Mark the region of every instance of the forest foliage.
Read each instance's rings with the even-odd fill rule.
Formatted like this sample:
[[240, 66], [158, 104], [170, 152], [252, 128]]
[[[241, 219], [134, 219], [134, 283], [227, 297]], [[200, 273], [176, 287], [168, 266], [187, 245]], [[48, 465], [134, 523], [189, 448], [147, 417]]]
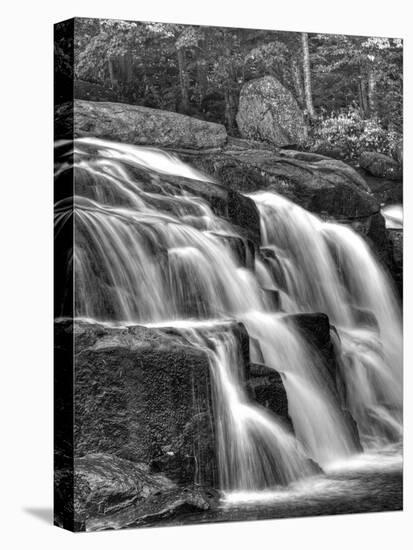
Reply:
[[229, 134], [237, 136], [236, 116], [240, 91], [246, 81], [266, 75], [274, 75], [293, 94], [306, 115], [310, 129], [309, 147], [316, 147], [323, 139], [339, 145], [344, 143], [350, 157], [359, 153], [360, 147], [388, 153], [392, 152], [402, 133], [403, 47], [400, 39], [325, 34], [312, 34], [280, 31], [196, 26], [173, 24], [91, 19], [77, 19], [75, 26], [75, 79], [97, 84], [111, 91], [117, 100], [161, 109], [170, 110], [225, 124]]

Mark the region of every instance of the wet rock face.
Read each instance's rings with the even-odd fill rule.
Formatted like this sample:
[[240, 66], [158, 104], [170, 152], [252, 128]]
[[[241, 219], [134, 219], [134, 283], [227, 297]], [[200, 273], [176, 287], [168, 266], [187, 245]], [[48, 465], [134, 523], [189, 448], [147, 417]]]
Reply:
[[344, 382], [340, 373], [338, 360], [335, 347], [332, 338], [332, 331], [337, 334], [335, 327], [331, 326], [328, 316], [323, 313], [300, 313], [298, 314], [288, 314], [283, 318], [285, 322], [296, 330], [308, 345], [308, 353], [314, 354], [325, 382], [338, 397], [343, 397], [342, 392]]
[[[74, 137], [99, 137], [132, 144], [143, 145], [155, 145], [159, 147], [167, 147], [197, 149], [221, 147], [226, 142], [227, 136], [224, 125], [207, 122], [184, 115], [140, 106], [110, 102], [97, 102], [81, 100], [74, 100]], [[57, 109], [56, 118], [63, 131], [66, 120], [69, 125], [68, 130], [70, 134], [72, 106], [64, 103]]]
[[145, 499], [154, 494], [174, 488], [175, 484], [163, 476], [159, 475], [151, 475], [144, 466], [109, 454], [95, 453], [75, 459], [75, 491], [74, 508], [79, 526], [88, 517], [103, 515], [111, 515], [121, 510], [123, 511], [138, 501]]
[[[309, 345], [308, 352], [313, 353], [318, 360], [318, 364], [320, 368], [320, 374], [323, 376], [326, 386], [330, 389], [332, 397], [336, 400], [340, 407], [347, 425], [352, 435], [355, 448], [362, 450], [357, 426], [353, 418], [347, 408], [346, 387], [343, 375], [340, 370], [340, 363], [339, 359], [340, 351], [340, 344], [336, 329], [330, 324], [328, 316], [323, 313], [306, 313], [304, 314], [291, 314], [284, 317], [285, 322], [293, 326], [307, 343]], [[334, 342], [332, 335], [334, 335]]]
[[249, 394], [252, 399], [278, 416], [288, 430], [293, 431], [293, 427], [291, 419], [288, 412], [288, 400], [281, 374], [269, 367], [263, 364], [256, 364], [252, 363], [248, 366], [247, 373], [247, 389]]
[[389, 252], [391, 263], [390, 271], [397, 288], [400, 297], [403, 297], [403, 229], [387, 229], [386, 232], [389, 245]]
[[227, 146], [221, 153], [187, 156], [185, 160], [215, 176], [226, 187], [242, 193], [251, 193], [262, 190], [274, 191], [288, 198], [311, 212], [328, 215], [337, 218], [350, 218], [367, 217], [379, 211], [379, 204], [371, 193], [364, 179], [351, 167], [340, 161], [314, 154], [285, 150], [277, 152], [246, 147], [242, 149]]
[[360, 156], [359, 163], [361, 167], [374, 176], [395, 180], [400, 180], [402, 177], [402, 168], [400, 164], [392, 158], [380, 153], [372, 152], [363, 152]]
[[387, 234], [389, 239], [392, 244], [392, 252], [393, 258], [397, 268], [402, 271], [403, 265], [403, 229], [388, 229]]
[[151, 523], [178, 515], [182, 517], [185, 513], [208, 510], [216, 505], [218, 495], [212, 490], [207, 491], [200, 488], [182, 488], [163, 475], [150, 473], [147, 466], [124, 459], [111, 454], [95, 453], [74, 459], [74, 527], [76, 531], [110, 529], [117, 529]]
[[252, 241], [259, 245], [261, 241], [260, 218], [258, 210], [253, 200], [232, 189], [229, 189], [228, 194], [228, 217], [231, 222], [232, 223], [244, 229]]
[[[214, 485], [216, 478], [216, 466], [209, 363], [205, 352], [192, 346], [177, 335], [143, 327], [111, 328], [77, 321], [74, 326], [75, 342], [75, 385], [74, 414], [75, 420], [74, 443], [74, 454], [78, 457], [97, 452], [113, 454], [135, 462], [146, 462], [154, 472], [163, 472], [178, 483], [194, 483]], [[71, 323], [61, 322], [57, 328], [57, 343], [64, 340], [66, 334], [71, 331]]]
[[236, 119], [241, 136], [245, 138], [265, 141], [280, 147], [301, 143], [307, 136], [307, 129], [302, 111], [294, 97], [277, 79], [271, 76], [265, 77], [249, 81], [242, 88], [239, 100], [239, 108]]

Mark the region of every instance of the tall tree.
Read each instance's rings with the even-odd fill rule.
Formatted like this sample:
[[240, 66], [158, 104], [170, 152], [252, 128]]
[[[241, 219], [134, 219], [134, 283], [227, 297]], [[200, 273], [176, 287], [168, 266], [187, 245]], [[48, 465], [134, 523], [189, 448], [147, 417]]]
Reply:
[[303, 60], [304, 85], [305, 97], [305, 102], [307, 111], [310, 118], [315, 118], [315, 112], [313, 104], [311, 75], [310, 56], [309, 48], [308, 33], [301, 33], [302, 44]]

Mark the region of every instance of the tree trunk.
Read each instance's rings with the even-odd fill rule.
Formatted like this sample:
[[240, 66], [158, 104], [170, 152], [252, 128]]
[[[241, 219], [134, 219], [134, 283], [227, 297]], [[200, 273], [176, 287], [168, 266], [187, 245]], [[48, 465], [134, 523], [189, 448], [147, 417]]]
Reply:
[[302, 78], [302, 76], [300, 72], [300, 68], [296, 60], [294, 58], [292, 61], [292, 69], [294, 85], [297, 100], [301, 109], [305, 109], [305, 99]]
[[376, 83], [376, 76], [373, 70], [371, 69], [369, 70], [368, 79], [368, 85], [367, 90], [369, 109], [369, 113], [370, 117], [373, 117], [376, 113], [375, 93]]
[[108, 68], [109, 76], [112, 88], [116, 88], [115, 87], [117, 83], [114, 73], [113, 61], [111, 57], [109, 57], [108, 60]]
[[197, 72], [198, 94], [198, 104], [199, 108], [201, 108], [203, 100], [207, 92], [207, 84], [208, 86], [207, 78], [206, 63], [201, 59], [197, 59]]
[[181, 95], [181, 106], [183, 111], [185, 112], [189, 110], [189, 94], [188, 87], [189, 89], [188, 77], [186, 72], [185, 59], [185, 53], [183, 48], [177, 48], [177, 54], [179, 75]]
[[230, 89], [226, 89], [225, 92], [225, 124], [230, 135], [233, 135], [236, 127], [236, 121], [235, 123], [236, 113], [236, 102], [232, 93]]
[[[229, 73], [225, 91], [225, 124], [230, 135], [235, 135], [237, 127], [236, 122], [236, 114], [238, 106], [237, 98], [239, 97], [239, 89], [237, 92], [237, 76], [232, 65], [229, 68]], [[231, 55], [231, 37], [225, 32], [224, 52], [226, 57], [229, 59]]]
[[303, 62], [304, 81], [305, 101], [307, 111], [310, 118], [314, 118], [315, 114], [312, 97], [311, 69], [310, 64], [310, 57], [308, 39], [308, 33], [301, 33], [302, 40]]
[[360, 75], [359, 80], [359, 89], [360, 107], [362, 114], [363, 118], [367, 118], [370, 115], [369, 106], [367, 88], [367, 84], [366, 79], [364, 75]]

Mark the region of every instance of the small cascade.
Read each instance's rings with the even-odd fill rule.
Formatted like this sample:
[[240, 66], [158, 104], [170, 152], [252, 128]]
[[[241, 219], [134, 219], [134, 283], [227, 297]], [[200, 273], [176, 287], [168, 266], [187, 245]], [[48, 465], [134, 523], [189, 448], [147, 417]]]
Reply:
[[[75, 282], [75, 315], [99, 321], [172, 327], [209, 356], [213, 386], [218, 458], [221, 487], [227, 491], [255, 491], [291, 483], [320, 471], [314, 462], [327, 469], [330, 464], [347, 460], [359, 451], [351, 416], [355, 419], [364, 446], [379, 447], [400, 439], [402, 390], [400, 311], [390, 283], [365, 242], [350, 229], [339, 225], [326, 223], [276, 193], [258, 193], [251, 196], [260, 212], [262, 241], [260, 250], [220, 213], [213, 209], [207, 195], [211, 191], [222, 201], [227, 192], [211, 178], [191, 168], [172, 155], [155, 149], [84, 138], [76, 140], [73, 157], [62, 148], [63, 161], [57, 168], [58, 181], [71, 186], [71, 161], [75, 170], [73, 201], [65, 199], [56, 204], [56, 235], [73, 228], [76, 247], [66, 265], [73, 265]], [[251, 362], [259, 356], [266, 366], [282, 374], [294, 433], [268, 409], [258, 405], [246, 390], [239, 345], [233, 331], [219, 329], [220, 325], [242, 322], [255, 346]], [[298, 330], [285, 321], [285, 313], [324, 312], [337, 329], [335, 344], [339, 373], [346, 387], [341, 394], [321, 358]], [[370, 322], [360, 322], [360, 309], [369, 313]]]
[[207, 343], [215, 391], [215, 411], [218, 446], [218, 456], [221, 487], [226, 490], [249, 491], [288, 484], [298, 479], [313, 475], [319, 471], [307, 457], [303, 448], [294, 437], [274, 416], [249, 401], [243, 386], [245, 382], [242, 378], [242, 360], [235, 336], [230, 331], [210, 335], [193, 330], [188, 334], [188, 339], [201, 347]]
[[288, 294], [296, 303], [301, 311], [307, 312], [321, 311], [327, 314], [333, 323], [342, 324], [351, 324], [351, 313], [344, 288], [340, 281], [334, 259], [330, 252], [328, 243], [320, 233], [324, 224], [321, 220], [284, 197], [273, 193], [263, 192], [251, 196], [258, 206], [261, 216], [261, 226], [263, 245], [272, 249], [282, 278], [281, 282]]
[[400, 307], [391, 282], [363, 238], [346, 226], [322, 221], [287, 199], [271, 193], [259, 193], [252, 196], [260, 210], [264, 245], [272, 248], [275, 252], [278, 270], [271, 270], [275, 284], [279, 284], [280, 272], [288, 294], [303, 311], [320, 311], [328, 313], [330, 320], [337, 328], [340, 342], [341, 371], [347, 386], [347, 406], [357, 422], [365, 447], [376, 447], [382, 445], [384, 441], [400, 438], [402, 427], [402, 332]]
[[292, 419], [296, 435], [310, 456], [322, 466], [334, 461], [348, 457], [358, 451], [353, 436], [331, 387], [331, 381], [321, 360], [306, 343], [295, 329], [284, 322], [282, 317], [260, 313], [246, 315], [243, 320], [250, 335], [259, 340], [265, 363], [284, 375], [284, 384], [289, 398], [289, 413]]
[[369, 438], [369, 446], [376, 446], [389, 437], [399, 440], [402, 429], [402, 329], [401, 312], [390, 281], [374, 258], [365, 241], [347, 227], [334, 224], [326, 224], [323, 233], [334, 245], [343, 280], [353, 303], [363, 310], [373, 313], [378, 328], [360, 327], [355, 324], [350, 327], [342, 327], [340, 334], [342, 339], [343, 357], [343, 373], [347, 380], [350, 409], [358, 420], [361, 429]]

